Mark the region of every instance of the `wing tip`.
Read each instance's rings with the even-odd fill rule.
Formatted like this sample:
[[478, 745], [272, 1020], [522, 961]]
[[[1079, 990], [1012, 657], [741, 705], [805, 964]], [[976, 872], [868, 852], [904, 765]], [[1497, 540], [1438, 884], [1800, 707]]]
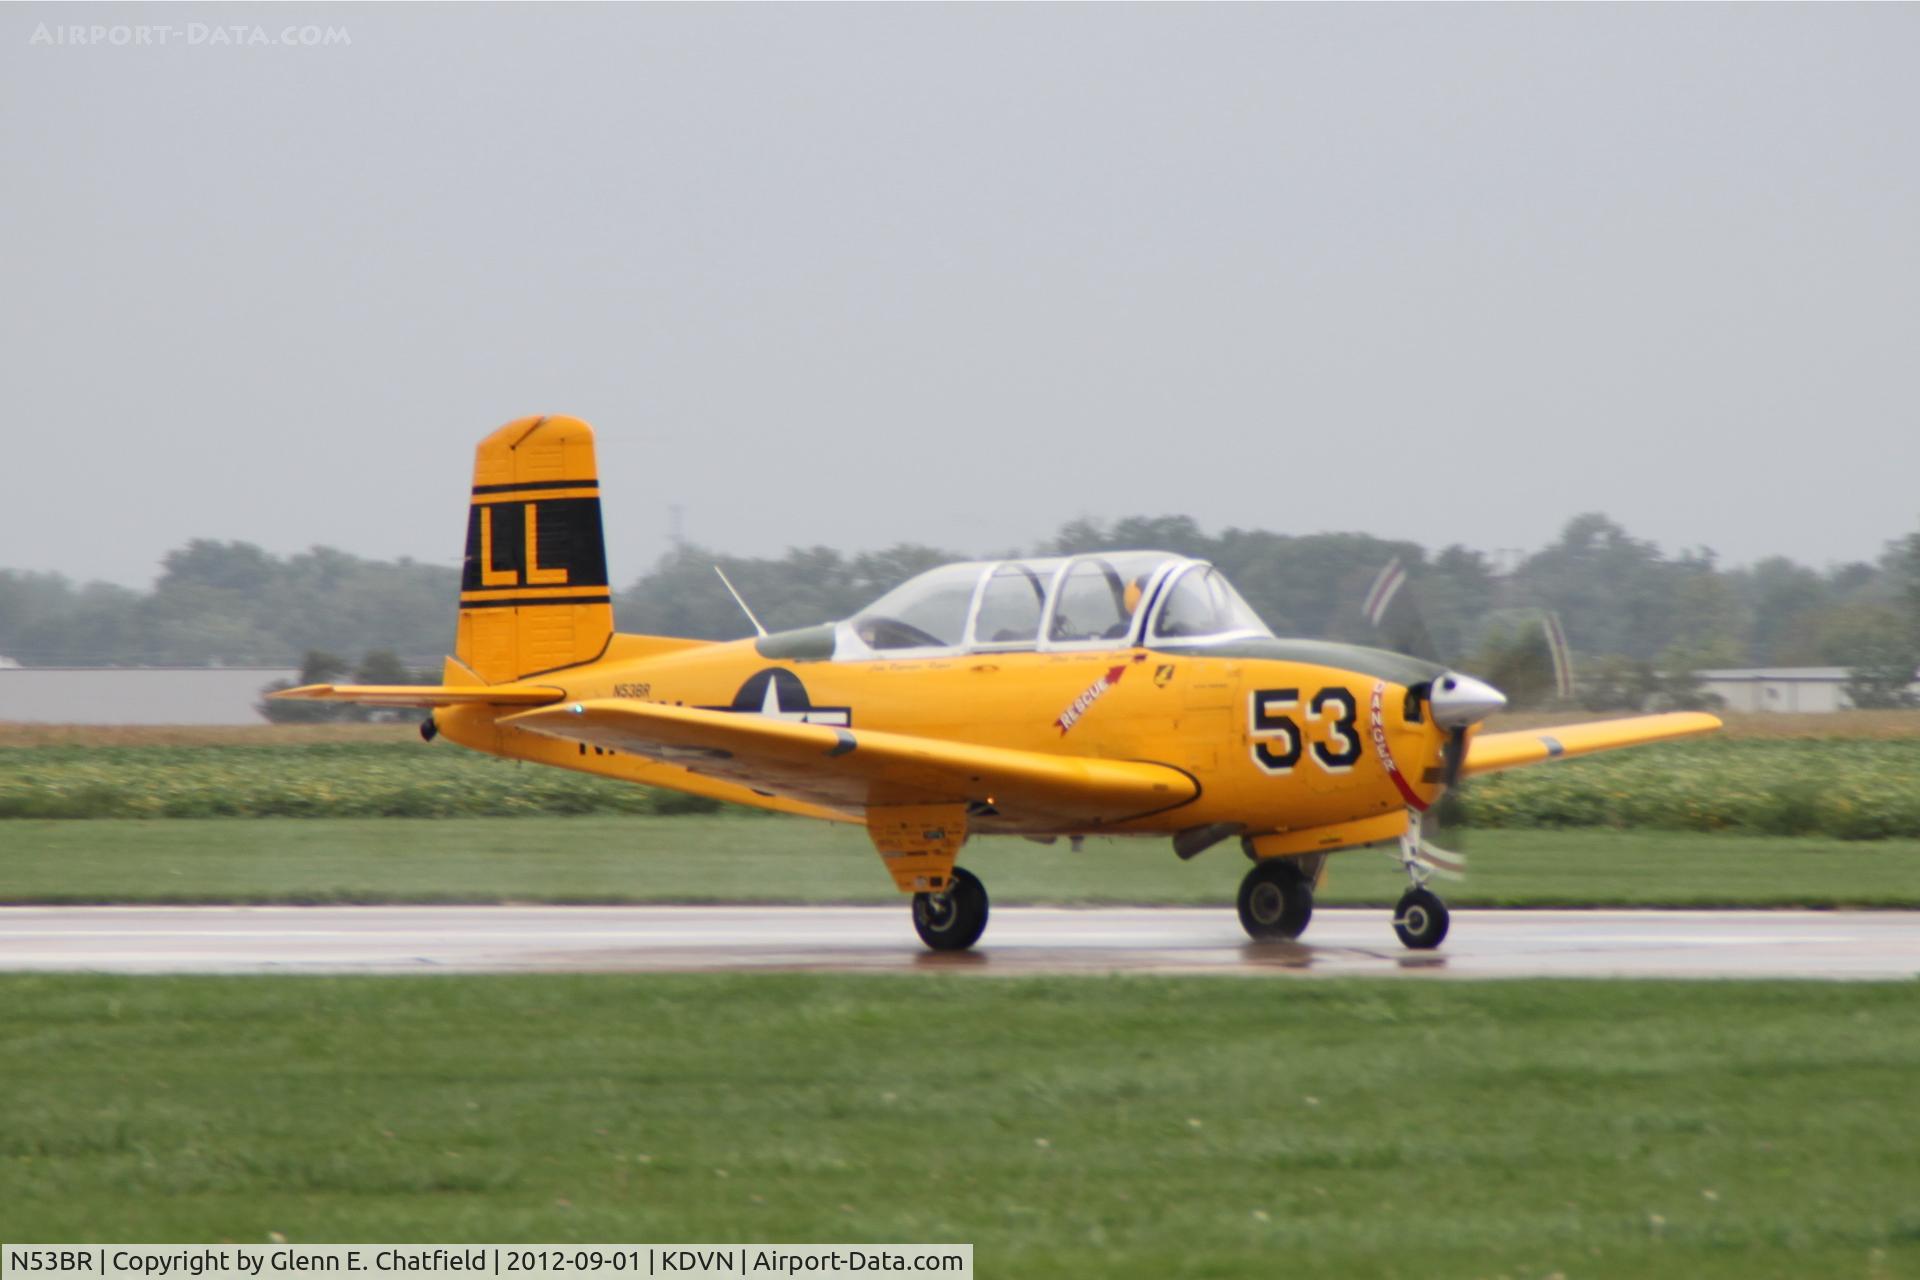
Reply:
[[335, 686], [328, 684], [311, 684], [267, 693], [266, 697], [271, 700], [326, 700], [332, 697]]

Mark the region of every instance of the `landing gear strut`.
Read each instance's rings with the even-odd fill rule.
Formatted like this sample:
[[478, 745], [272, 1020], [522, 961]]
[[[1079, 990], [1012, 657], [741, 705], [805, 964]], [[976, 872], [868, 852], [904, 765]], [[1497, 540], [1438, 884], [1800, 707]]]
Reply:
[[1420, 828], [1418, 815], [1412, 815], [1409, 831], [1401, 837], [1400, 860], [1413, 886], [1400, 899], [1394, 910], [1393, 928], [1400, 941], [1409, 949], [1424, 950], [1437, 948], [1447, 935], [1451, 916], [1444, 901], [1427, 886], [1428, 869], [1420, 857]]
[[1255, 863], [1242, 881], [1238, 898], [1239, 916], [1244, 929], [1256, 941], [1293, 940], [1303, 933], [1311, 919], [1313, 907], [1312, 885], [1293, 858], [1277, 857]]
[[927, 946], [938, 951], [960, 951], [970, 947], [978, 940], [987, 924], [989, 909], [988, 895], [981, 881], [971, 873], [959, 867], [953, 867], [947, 890], [938, 893], [922, 892], [914, 894], [912, 900], [912, 918], [916, 931]]

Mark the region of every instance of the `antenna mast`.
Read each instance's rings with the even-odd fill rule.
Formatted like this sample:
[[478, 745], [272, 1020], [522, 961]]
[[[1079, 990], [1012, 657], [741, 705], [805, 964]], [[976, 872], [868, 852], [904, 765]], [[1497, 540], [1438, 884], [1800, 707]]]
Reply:
[[760, 636], [765, 636], [769, 633], [762, 625], [739, 593], [728, 579], [723, 570], [716, 564], [713, 569], [736, 603], [741, 609]]

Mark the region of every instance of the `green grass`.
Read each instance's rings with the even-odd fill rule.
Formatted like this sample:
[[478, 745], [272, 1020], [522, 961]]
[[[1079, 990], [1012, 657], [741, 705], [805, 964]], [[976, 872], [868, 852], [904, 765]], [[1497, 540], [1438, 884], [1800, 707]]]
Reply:
[[469, 1241], [958, 1241], [975, 1243], [977, 1274], [992, 1277], [1894, 1276], [1920, 1269], [1920, 1179], [1911, 1094], [1920, 1038], [1913, 985], [1353, 982], [755, 976], [462, 979], [1, 978], [0, 1236], [8, 1240]]
[[[711, 811], [714, 803], [588, 775], [491, 758], [451, 746], [405, 742], [271, 740], [247, 743], [123, 745], [61, 743], [0, 747], [0, 818], [449, 817]], [[1635, 828], [1770, 835], [1826, 835], [1848, 839], [1920, 838], [1920, 737], [1879, 739], [1714, 738], [1666, 744], [1489, 776], [1474, 783], [1468, 806], [1479, 826], [1522, 829]]]
[[[716, 815], [688, 817], [325, 820], [19, 821], [0, 823], [0, 902], [897, 901], [863, 830], [796, 819]], [[1865, 842], [1652, 832], [1495, 830], [1470, 833], [1471, 877], [1441, 889], [1457, 905], [1737, 905], [1920, 906], [1920, 841]], [[1247, 864], [1231, 843], [1181, 864], [1164, 840], [1094, 840], [1082, 852], [1002, 837], [970, 843], [962, 862], [983, 876], [996, 902], [1230, 903]], [[1335, 858], [1322, 903], [1391, 903], [1405, 886], [1397, 866], [1379, 851], [1358, 851]]]

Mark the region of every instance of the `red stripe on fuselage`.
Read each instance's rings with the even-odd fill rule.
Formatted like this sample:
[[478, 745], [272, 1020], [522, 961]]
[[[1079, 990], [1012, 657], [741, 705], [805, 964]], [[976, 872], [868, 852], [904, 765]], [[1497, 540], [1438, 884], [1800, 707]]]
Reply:
[[1370, 700], [1371, 726], [1370, 731], [1375, 748], [1385, 770], [1408, 806], [1418, 812], [1425, 812], [1429, 806], [1412, 788], [1394, 761], [1389, 748], [1383, 721], [1384, 681], [1375, 683]]

